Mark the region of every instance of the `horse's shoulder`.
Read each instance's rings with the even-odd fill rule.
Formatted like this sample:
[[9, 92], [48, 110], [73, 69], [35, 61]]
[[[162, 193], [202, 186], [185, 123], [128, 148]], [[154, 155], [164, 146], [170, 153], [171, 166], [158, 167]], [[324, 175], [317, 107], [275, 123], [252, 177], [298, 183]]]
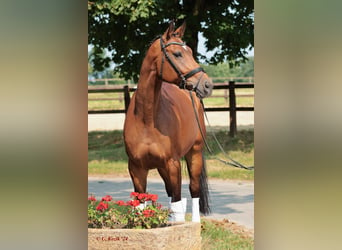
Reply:
[[162, 97], [170, 101], [178, 104], [182, 103], [189, 102], [190, 99], [186, 91], [185, 91], [181, 89], [177, 86], [173, 84], [168, 83], [164, 83], [163, 85], [162, 83], [162, 89], [161, 93]]

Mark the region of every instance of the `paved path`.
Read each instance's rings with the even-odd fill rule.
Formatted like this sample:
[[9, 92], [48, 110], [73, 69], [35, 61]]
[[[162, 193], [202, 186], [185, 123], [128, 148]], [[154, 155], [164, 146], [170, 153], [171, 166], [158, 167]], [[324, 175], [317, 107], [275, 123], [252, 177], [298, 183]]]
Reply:
[[[125, 114], [89, 114], [88, 117], [88, 131], [113, 130], [122, 130], [124, 122]], [[208, 120], [209, 118], [210, 125], [215, 126], [220, 126], [229, 127], [229, 112], [207, 112]], [[243, 112], [237, 112], [237, 126], [253, 127], [254, 123], [254, 112], [245, 111]]]
[[[209, 180], [212, 214], [207, 217], [219, 220], [225, 219], [224, 218], [250, 229], [254, 230], [254, 186], [253, 182], [213, 180]], [[98, 199], [107, 194], [113, 196], [115, 200], [123, 200], [128, 201], [130, 192], [134, 191], [130, 178], [116, 178], [88, 177], [88, 193], [95, 195]], [[167, 196], [161, 178], [149, 178], [148, 183], [147, 192], [151, 193], [158, 194], [160, 203], [164, 206], [167, 206]], [[187, 197], [187, 213], [191, 213], [191, 197], [188, 188], [189, 180], [183, 180], [182, 191], [182, 197]]]

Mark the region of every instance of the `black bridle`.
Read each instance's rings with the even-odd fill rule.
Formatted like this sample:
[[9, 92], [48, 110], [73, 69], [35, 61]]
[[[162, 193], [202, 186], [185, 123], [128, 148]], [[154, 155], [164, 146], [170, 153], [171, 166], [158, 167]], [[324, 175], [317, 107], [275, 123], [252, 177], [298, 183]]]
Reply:
[[[179, 87], [183, 89], [193, 90], [194, 89], [195, 91], [202, 77], [205, 72], [203, 68], [202, 67], [198, 67], [185, 74], [182, 73], [171, 59], [169, 55], [166, 50], [166, 47], [173, 45], [186, 46], [185, 43], [173, 42], [169, 42], [171, 43], [164, 44], [162, 38], [160, 38], [160, 43], [161, 49], [163, 52], [161, 67], [160, 72], [160, 78], [163, 79], [162, 77], [162, 73], [164, 61], [164, 56], [178, 75], [180, 77], [181, 81]], [[198, 73], [198, 72], [202, 72], [202, 74], [195, 87], [191, 86], [188, 86], [186, 83], [187, 79]]]

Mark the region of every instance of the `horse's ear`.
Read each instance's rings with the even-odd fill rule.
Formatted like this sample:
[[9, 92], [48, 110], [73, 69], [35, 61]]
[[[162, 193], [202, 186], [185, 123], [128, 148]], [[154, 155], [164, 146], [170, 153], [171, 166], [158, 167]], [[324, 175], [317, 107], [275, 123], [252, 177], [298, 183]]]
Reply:
[[169, 27], [168, 28], [164, 33], [162, 37], [165, 41], [169, 40], [174, 32], [174, 30], [175, 26], [174, 21], [172, 21], [169, 23]]
[[182, 25], [173, 33], [180, 38], [182, 38], [184, 34], [186, 27], [186, 22], [184, 21]]

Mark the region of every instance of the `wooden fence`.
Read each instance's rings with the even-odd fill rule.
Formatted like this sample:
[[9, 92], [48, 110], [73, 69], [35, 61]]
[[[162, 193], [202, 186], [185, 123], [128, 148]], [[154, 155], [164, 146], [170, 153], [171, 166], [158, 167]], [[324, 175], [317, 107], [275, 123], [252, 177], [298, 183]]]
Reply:
[[[236, 107], [236, 96], [235, 89], [242, 88], [246, 89], [247, 88], [254, 88], [254, 83], [250, 82], [240, 82], [230, 81], [227, 83], [214, 83], [214, 89], [223, 89], [228, 90], [228, 96], [224, 95], [213, 95], [207, 98], [218, 97], [223, 97], [229, 99], [229, 106], [225, 107], [206, 107], [205, 111], [209, 112], [220, 111], [229, 111], [230, 117], [230, 136], [234, 136], [237, 131], [237, 117], [236, 115], [237, 111], [254, 111], [254, 107]], [[88, 86], [88, 93], [123, 93], [123, 98], [125, 106], [125, 109], [96, 110], [88, 110], [88, 114], [105, 114], [122, 113], [126, 113], [128, 106], [130, 102], [130, 93], [136, 91], [136, 86], [128, 85], [121, 86], [113, 85], [99, 85], [97, 86]], [[116, 98], [99, 98], [93, 99], [89, 98], [89, 100], [113, 100]], [[255, 96], [253, 95], [238, 95], [241, 96]]]

